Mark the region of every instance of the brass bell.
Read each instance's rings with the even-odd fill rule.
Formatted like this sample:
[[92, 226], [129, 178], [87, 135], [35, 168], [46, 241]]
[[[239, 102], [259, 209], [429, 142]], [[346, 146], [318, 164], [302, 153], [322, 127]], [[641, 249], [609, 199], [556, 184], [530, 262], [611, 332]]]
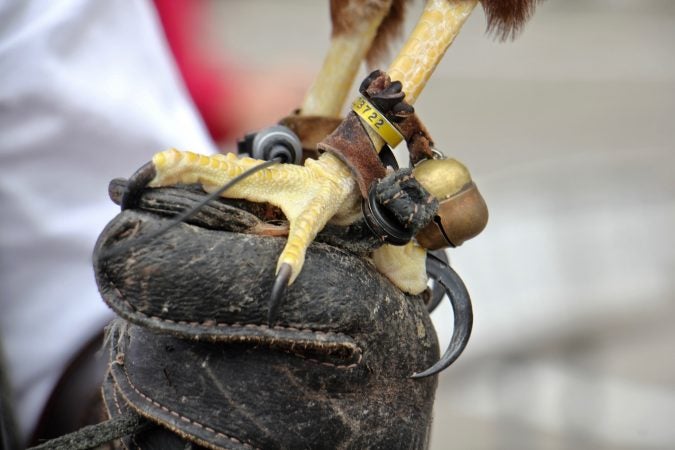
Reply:
[[465, 166], [454, 159], [431, 159], [422, 162], [413, 169], [413, 174], [429, 193], [439, 200], [439, 208], [437, 214], [433, 221], [420, 231], [416, 236], [418, 243], [429, 250], [434, 250], [449, 247], [456, 247], [479, 234], [486, 226], [488, 218], [488, 212], [486, 204], [478, 189]]

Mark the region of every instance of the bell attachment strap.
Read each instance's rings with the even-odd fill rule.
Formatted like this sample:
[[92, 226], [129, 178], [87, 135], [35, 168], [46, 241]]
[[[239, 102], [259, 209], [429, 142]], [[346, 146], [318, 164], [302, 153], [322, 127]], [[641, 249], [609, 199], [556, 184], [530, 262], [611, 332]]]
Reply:
[[411, 169], [405, 168], [391, 173], [382, 179], [373, 183], [369, 192], [368, 198], [363, 201], [362, 209], [366, 223], [373, 234], [383, 242], [394, 245], [406, 245], [418, 232], [432, 221], [438, 210], [439, 205], [438, 200], [425, 189], [413, 175]]
[[362, 211], [367, 225], [373, 235], [377, 237], [381, 242], [393, 245], [404, 245], [410, 241], [414, 236], [411, 230], [407, 230], [397, 221], [392, 216], [381, 204], [377, 199], [376, 190], [376, 185], [373, 185], [371, 189], [367, 200], [362, 201]]

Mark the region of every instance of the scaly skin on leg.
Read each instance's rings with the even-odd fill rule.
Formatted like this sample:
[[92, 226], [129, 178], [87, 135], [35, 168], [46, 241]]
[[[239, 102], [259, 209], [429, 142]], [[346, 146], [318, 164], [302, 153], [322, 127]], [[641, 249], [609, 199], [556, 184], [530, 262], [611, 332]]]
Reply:
[[391, 0], [383, 0], [371, 1], [365, 6], [362, 1], [344, 0], [336, 0], [342, 2], [334, 13], [340, 15], [349, 14], [349, 20], [341, 19], [339, 24], [334, 22], [330, 46], [318, 75], [309, 90], [301, 108], [301, 115], [315, 115], [331, 117], [340, 117], [346, 97], [353, 83], [357, 73], [376, 35], [377, 30], [391, 6]]
[[[306, 250], [317, 234], [335, 214], [349, 214], [354, 204], [359, 204], [351, 197], [358, 196], [356, 184], [347, 167], [335, 157], [327, 154], [316, 160], [308, 160], [305, 166], [286, 164], [272, 166], [250, 176], [223, 193], [223, 197], [243, 199], [255, 202], [266, 202], [279, 207], [289, 220], [289, 233], [287, 243], [278, 260], [277, 272], [283, 263], [289, 264], [292, 270], [289, 283], [293, 282], [302, 269]], [[200, 183], [208, 193], [214, 191], [246, 170], [263, 162], [250, 158], [237, 158], [234, 154], [208, 156], [172, 149], [156, 154], [152, 159], [157, 175], [148, 186], [158, 187], [181, 183]]]
[[[324, 154], [317, 160], [308, 160], [305, 166], [281, 165], [273, 166], [251, 176], [224, 193], [225, 197], [244, 199], [257, 202], [267, 202], [281, 208], [290, 224], [288, 241], [278, 261], [277, 272], [283, 264], [290, 264], [292, 271], [288, 284], [293, 282], [302, 269], [307, 248], [317, 234], [331, 218], [355, 217], [360, 202], [355, 182], [349, 169], [333, 155]], [[388, 70], [393, 80], [401, 80], [408, 103], [413, 103], [471, 11], [477, 5], [477, 0], [429, 0], [418, 25]], [[157, 174], [150, 186], [157, 187], [180, 183], [202, 183], [207, 191], [215, 190], [247, 169], [262, 162], [249, 158], [238, 158], [232, 155], [201, 156], [192, 153], [171, 150], [156, 154], [153, 160]], [[424, 251], [411, 245], [400, 249], [386, 247], [376, 252], [374, 259], [379, 270], [401, 289], [411, 293], [418, 293], [425, 288], [419, 280], [427, 278], [420, 256]], [[319, 83], [311, 91], [303, 107], [305, 113], [331, 115], [339, 111], [345, 95], [324, 96], [326, 87]], [[366, 32], [360, 37], [355, 35], [338, 44], [336, 55], [360, 55], [359, 60], [366, 51], [385, 12], [373, 16], [373, 21], [366, 25]], [[342, 58], [329, 55], [321, 72], [353, 73], [352, 63], [346, 71]], [[384, 145], [383, 140], [366, 125], [369, 136], [378, 149]], [[341, 81], [339, 91], [345, 90], [345, 84]]]
[[393, 81], [400, 81], [406, 94], [405, 100], [412, 105], [416, 100], [447, 50], [478, 3], [478, 0], [429, 0], [426, 4], [422, 15], [415, 28], [403, 47], [390, 66], [387, 72]]
[[[390, 66], [387, 72], [391, 79], [402, 83], [406, 101], [412, 105], [415, 101], [448, 48], [477, 4], [479, 0], [429, 0], [417, 25], [399, 53]], [[374, 251], [373, 260], [377, 268], [400, 289], [411, 294], [418, 294], [426, 288], [425, 251], [418, 246], [414, 250], [411, 243], [400, 248], [386, 244]], [[376, 148], [382, 148], [385, 142], [365, 125]]]
[[[167, 186], [178, 183], [200, 183], [208, 193], [214, 191], [246, 170], [263, 162], [258, 160], [246, 157], [240, 158], [233, 154], [208, 156], [171, 149], [154, 155], [152, 161], [156, 169], [157, 175], [148, 186], [155, 187]], [[310, 178], [308, 171], [301, 166], [289, 165], [277, 165], [258, 172], [229, 189], [223, 196], [230, 198], [240, 198], [256, 202], [269, 202], [286, 210], [277, 203], [284, 203], [287, 209], [292, 207], [292, 193], [301, 189], [301, 186], [309, 184]], [[289, 203], [283, 202], [285, 196]]]
[[[285, 262], [293, 268], [289, 284], [293, 282], [300, 272], [304, 262], [306, 249], [329, 220], [338, 213], [347, 214], [346, 209], [350, 209], [355, 203], [352, 197], [359, 196], [355, 181], [351, 176], [349, 169], [333, 155], [324, 155], [318, 160], [307, 160], [305, 166], [311, 175], [311, 186], [304, 186], [298, 191], [293, 194], [299, 199], [294, 207], [295, 211], [291, 212], [289, 234], [287, 243], [278, 261], [277, 272]], [[278, 205], [283, 211], [284, 205]]]
[[414, 242], [410, 242], [402, 246], [395, 246], [386, 244], [376, 250], [372, 255], [373, 261], [378, 270], [400, 289], [405, 292], [416, 294], [423, 292], [426, 289], [428, 278], [426, 270], [426, 250]]

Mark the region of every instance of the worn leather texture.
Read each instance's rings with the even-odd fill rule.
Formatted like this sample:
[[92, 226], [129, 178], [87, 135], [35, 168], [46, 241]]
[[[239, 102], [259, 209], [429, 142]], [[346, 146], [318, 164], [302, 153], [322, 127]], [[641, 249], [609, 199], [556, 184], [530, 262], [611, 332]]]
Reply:
[[324, 138], [335, 130], [343, 120], [340, 118], [321, 116], [312, 116], [300, 115], [300, 109], [293, 114], [286, 117], [279, 121], [279, 124], [287, 127], [293, 131], [299, 138], [302, 144], [303, 150], [303, 161], [308, 158], [318, 159], [319, 155], [317, 148], [317, 144]]
[[378, 152], [358, 116], [353, 111], [348, 113], [336, 130], [317, 144], [318, 152], [328, 152], [334, 154], [350, 168], [360, 190], [362, 197], [367, 198], [369, 188], [372, 183], [386, 175], [386, 170], [378, 155]]
[[[269, 294], [274, 280], [274, 267], [286, 239], [180, 224], [154, 240], [131, 246], [132, 242], [163, 226], [169, 218], [148, 211], [128, 210], [118, 215], [101, 234], [94, 255], [95, 275], [104, 301], [123, 319], [112, 325], [109, 337], [111, 370], [103, 392], [111, 417], [130, 408], [159, 425], [125, 441], [129, 445], [144, 448], [183, 448], [183, 439], [208, 448], [239, 449], [343, 448], [422, 449], [427, 447], [437, 378], [411, 379], [410, 375], [430, 367], [438, 358], [438, 342], [422, 297], [406, 296], [376, 271], [368, 260], [331, 245], [316, 242], [309, 247], [303, 271], [287, 291], [274, 324], [266, 324]], [[130, 247], [123, 252], [111, 255], [106, 253], [121, 243]], [[163, 189], [151, 190], [161, 198]], [[165, 192], [176, 195], [176, 189]]]
[[381, 70], [375, 70], [366, 77], [359, 88], [360, 92], [367, 97], [376, 108], [395, 124], [405, 139], [410, 156], [411, 163], [414, 165], [424, 159], [429, 159], [433, 157], [433, 151], [434, 143], [426, 128], [415, 113], [414, 107], [404, 100], [405, 94], [402, 90], [402, 84], [397, 81], [392, 82], [389, 76]]

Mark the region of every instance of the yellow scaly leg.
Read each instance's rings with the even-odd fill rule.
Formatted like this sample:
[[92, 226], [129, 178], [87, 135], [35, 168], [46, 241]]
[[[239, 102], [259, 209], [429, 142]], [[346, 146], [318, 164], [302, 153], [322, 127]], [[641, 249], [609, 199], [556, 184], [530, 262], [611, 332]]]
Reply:
[[[319, 160], [308, 160], [305, 166], [282, 164], [272, 166], [255, 173], [224, 192], [222, 197], [269, 203], [280, 208], [290, 223], [287, 243], [278, 260], [277, 273], [283, 264], [289, 264], [291, 271], [289, 283], [293, 282], [302, 269], [306, 250], [317, 234], [334, 215], [343, 213], [357, 202], [351, 197], [356, 196], [355, 182], [350, 175], [349, 169], [332, 155], [327, 155]], [[200, 183], [208, 193], [214, 191], [245, 171], [262, 163], [263, 161], [245, 157], [239, 158], [232, 154], [207, 156], [171, 149], [157, 154], [152, 159], [157, 174], [149, 184], [150, 187], [159, 187], [182, 183]]]
[[[259, 202], [267, 202], [280, 207], [289, 220], [290, 225], [288, 242], [279, 259], [277, 271], [287, 264], [291, 268], [285, 281], [291, 283], [301, 271], [306, 249], [317, 234], [333, 216], [353, 217], [358, 195], [355, 182], [348, 168], [332, 154], [323, 154], [318, 160], [309, 162], [303, 167], [288, 165], [273, 166], [253, 175], [227, 191], [223, 196]], [[402, 81], [409, 103], [415, 100], [451, 42], [476, 4], [478, 0], [429, 0], [420, 21], [402, 50], [389, 69], [392, 78]], [[208, 190], [215, 190], [245, 170], [262, 162], [253, 159], [219, 155], [208, 157], [172, 150], [157, 154], [153, 159], [157, 175], [150, 185], [156, 187], [179, 183], [200, 182]], [[409, 282], [392, 273], [383, 264], [380, 269], [400, 288], [410, 292]], [[376, 134], [368, 132], [376, 148], [381, 148], [384, 142]], [[390, 257], [394, 254], [406, 254], [389, 249]], [[413, 258], [419, 271], [419, 258]], [[409, 258], [401, 257], [401, 263], [405, 264]], [[328, 102], [339, 103], [340, 98]], [[332, 70], [332, 62], [327, 70]]]
[[[406, 95], [405, 99], [409, 104], [413, 104], [468, 17], [477, 4], [479, 0], [429, 0], [417, 25], [399, 53], [390, 66], [387, 72], [393, 81], [400, 81]], [[398, 248], [387, 244], [374, 251], [372, 256], [377, 269], [400, 289], [411, 294], [417, 294], [426, 289], [427, 279], [426, 269], [424, 264], [426, 251], [413, 242]], [[369, 133], [370, 138], [375, 142], [375, 148], [381, 148], [385, 142], [374, 133]]]

